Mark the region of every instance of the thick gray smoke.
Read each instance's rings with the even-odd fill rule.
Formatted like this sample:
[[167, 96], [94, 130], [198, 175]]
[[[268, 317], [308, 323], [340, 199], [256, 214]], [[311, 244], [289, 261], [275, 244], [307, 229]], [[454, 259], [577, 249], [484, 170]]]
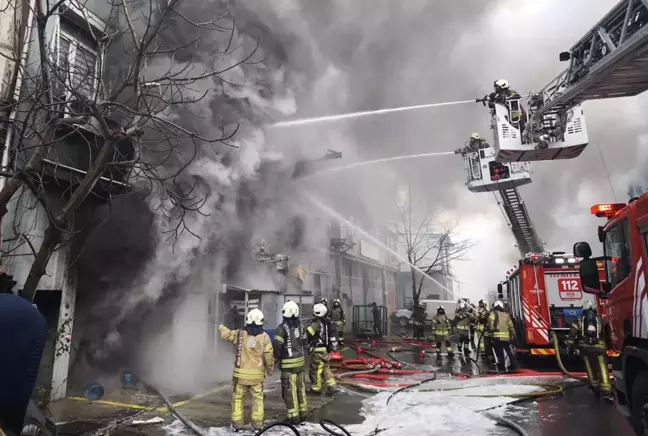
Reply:
[[[104, 235], [122, 231], [122, 241], [136, 235], [140, 240], [116, 247], [115, 238], [98, 238], [81, 260], [89, 276], [102, 277], [100, 298], [79, 297], [92, 308], [93, 319], [81, 321], [92, 327], [81, 359], [91, 367], [113, 372], [118, 364], [136, 364], [152, 378], [176, 390], [193, 390], [227, 374], [217, 374], [215, 357], [196, 352], [206, 343], [204, 295], [226, 279], [254, 287], [272, 280], [249, 254], [251, 245], [262, 240], [279, 251], [292, 243], [296, 251], [325, 237], [323, 220], [306, 219], [301, 241], [294, 243], [294, 217], [314, 218], [312, 205], [304, 201], [304, 190], [317, 193], [345, 216], [369, 215], [376, 224], [392, 220], [398, 187], [411, 182], [419, 208], [445, 212], [447, 220], [460, 219], [462, 236], [472, 238], [478, 245], [465, 262], [457, 263], [454, 268], [464, 296], [480, 297], [502, 279], [519, 254], [492, 195], [469, 193], [464, 186], [463, 164], [459, 158], [447, 156], [366, 167], [316, 177], [295, 186], [290, 180], [289, 165], [299, 158], [319, 158], [328, 148], [343, 152], [345, 162], [435, 151], [450, 151], [461, 146], [474, 130], [489, 138], [487, 110], [479, 105], [465, 105], [276, 130], [263, 128], [263, 123], [284, 119], [480, 97], [489, 92], [493, 80], [505, 77], [520, 94], [541, 88], [563, 68], [556, 58], [585, 32], [616, 2], [607, 1], [482, 1], [441, 2], [430, 0], [307, 0], [185, 2], [187, 15], [212, 16], [228, 7], [237, 22], [237, 40], [242, 42], [240, 56], [259, 38], [260, 48], [252, 63], [232, 69], [224, 79], [242, 86], [219, 82], [198, 83], [199, 90], [210, 90], [208, 101], [199, 109], [201, 127], [241, 122], [242, 129], [233, 141], [240, 150], [204, 148], [185, 176], [199, 181], [207, 194], [206, 215], [191, 216], [188, 225], [200, 238], [185, 233], [174, 245], [163, 238], [170, 223], [148, 210], [137, 197], [115, 206], [114, 216], [122, 208], [124, 219], [113, 218], [105, 227]], [[568, 250], [576, 239], [596, 243], [596, 219], [588, 217], [589, 204], [614, 199], [595, 143], [600, 142], [617, 198], [623, 201], [629, 181], [641, 178], [646, 163], [645, 124], [639, 115], [643, 98], [587, 103], [591, 144], [579, 159], [563, 162], [542, 162], [534, 165], [534, 184], [521, 190], [538, 230], [549, 248]], [[204, 62], [213, 58], [225, 42], [217, 38], [175, 62]], [[88, 259], [117, 259], [117, 265], [104, 270]], [[140, 224], [124, 231], [136, 209]]]

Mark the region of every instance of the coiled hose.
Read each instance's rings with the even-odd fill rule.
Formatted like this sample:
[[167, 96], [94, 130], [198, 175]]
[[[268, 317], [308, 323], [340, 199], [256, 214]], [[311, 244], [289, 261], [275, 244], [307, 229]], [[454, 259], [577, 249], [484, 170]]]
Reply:
[[561, 359], [558, 341], [557, 337], [555, 332], [551, 332], [554, 349], [557, 363], [560, 370], [563, 374], [567, 376], [576, 380], [587, 382], [589, 383], [588, 377], [583, 377], [577, 376], [569, 372], [564, 366]]

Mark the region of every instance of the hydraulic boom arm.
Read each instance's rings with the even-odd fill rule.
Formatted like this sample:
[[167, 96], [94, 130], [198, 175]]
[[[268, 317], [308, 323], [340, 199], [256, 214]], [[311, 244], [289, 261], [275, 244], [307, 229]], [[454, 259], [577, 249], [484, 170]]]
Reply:
[[537, 94], [538, 106], [532, 113], [536, 119], [547, 112], [559, 112], [574, 105], [589, 100], [638, 95], [648, 89], [648, 25], [648, 0], [622, 0], [567, 52], [561, 54], [561, 60], [569, 60], [569, 67]]

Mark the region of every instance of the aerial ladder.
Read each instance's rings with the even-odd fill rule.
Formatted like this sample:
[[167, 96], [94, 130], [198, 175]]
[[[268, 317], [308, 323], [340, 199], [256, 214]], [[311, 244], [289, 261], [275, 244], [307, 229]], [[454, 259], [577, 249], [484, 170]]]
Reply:
[[493, 192], [499, 195], [498, 202], [502, 208], [515, 239], [518, 248], [522, 257], [531, 252], [544, 252], [543, 245], [537, 233], [529, 215], [524, 202], [518, 190], [519, 186], [531, 183], [530, 164], [526, 162], [500, 163], [496, 160], [495, 149], [484, 142], [480, 141], [481, 146], [471, 146], [467, 143], [464, 148], [456, 150], [456, 154], [461, 154], [464, 159], [465, 170], [467, 179], [466, 185], [471, 192]]
[[489, 104], [496, 159], [501, 162], [515, 162], [578, 158], [589, 142], [582, 103], [589, 100], [634, 96], [648, 90], [648, 0], [622, 0], [612, 9], [566, 52], [560, 53], [560, 62], [569, 62], [569, 66], [538, 92], [531, 92], [526, 99], [527, 121], [520, 123], [517, 114], [522, 111], [522, 98], [494, 100], [494, 93], [478, 101]]

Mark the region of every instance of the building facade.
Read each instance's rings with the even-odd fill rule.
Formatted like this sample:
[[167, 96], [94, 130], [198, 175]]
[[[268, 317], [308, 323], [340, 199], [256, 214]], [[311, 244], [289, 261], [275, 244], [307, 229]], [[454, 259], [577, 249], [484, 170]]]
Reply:
[[[43, 204], [61, 208], [66, 190], [71, 190], [88, 171], [101, 142], [97, 136], [73, 123], [58, 123], [55, 119], [69, 117], [81, 108], [72, 104], [71, 90], [89, 100], [97, 95], [99, 83], [99, 39], [108, 33], [109, 22], [117, 18], [111, 3], [99, 0], [88, 0], [81, 4], [75, 0], [66, 0], [56, 3], [57, 10], [46, 12], [53, 4], [42, 0], [2, 1], [0, 51], [19, 61], [19, 66], [0, 55], [0, 73], [2, 77], [2, 101], [12, 104], [11, 109], [2, 114], [0, 129], [5, 146], [2, 158], [2, 171], [9, 172], [23, 170], [36, 151], [35, 141], [47, 141], [36, 134], [21, 136], [21, 126], [38, 133], [43, 118], [38, 114], [27, 115], [32, 107], [48, 112], [52, 145], [46, 149], [39, 167], [41, 186], [38, 196], [24, 185], [16, 192], [2, 221], [2, 251], [8, 254], [2, 257], [2, 271], [12, 276], [17, 283], [14, 291], [22, 291], [53, 218]], [[63, 239], [57, 249], [45, 259], [45, 273], [38, 284], [33, 301], [49, 322], [50, 338], [45, 349], [36, 385], [49, 392], [51, 400], [66, 397], [76, 296], [74, 259], [79, 248]], [[121, 191], [125, 186], [125, 177], [106, 174], [92, 189], [92, 200], [75, 211], [73, 220], [83, 221], [86, 214], [116, 188]], [[48, 17], [43, 30], [48, 69], [52, 86], [49, 94], [56, 107], [39, 103], [45, 94], [41, 90], [44, 60], [39, 45], [39, 32], [36, 14], [40, 12]], [[0, 182], [0, 190], [6, 186], [7, 179], [3, 177]], [[70, 73], [63, 77], [53, 71]]]

